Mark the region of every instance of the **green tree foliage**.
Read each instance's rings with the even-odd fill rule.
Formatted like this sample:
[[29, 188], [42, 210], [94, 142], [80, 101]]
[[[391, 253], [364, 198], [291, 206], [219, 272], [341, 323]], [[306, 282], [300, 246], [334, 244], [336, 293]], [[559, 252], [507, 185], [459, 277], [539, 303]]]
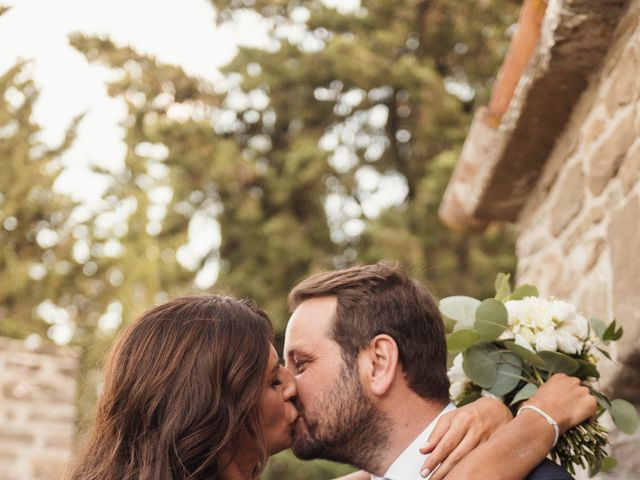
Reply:
[[[461, 292], [482, 298], [490, 293], [496, 271], [512, 271], [514, 266], [512, 236], [508, 228], [493, 226], [482, 235], [464, 236], [447, 231], [437, 219], [437, 207], [465, 137], [474, 105], [486, 103], [492, 82], [508, 43], [507, 27], [514, 23], [520, 2], [513, 0], [434, 0], [364, 1], [352, 8], [333, 8], [320, 1], [213, 0], [219, 24], [233, 23], [247, 15], [259, 15], [269, 28], [263, 47], [242, 47], [223, 71], [224, 80], [214, 85], [105, 39], [74, 36], [70, 42], [90, 60], [109, 66], [121, 75], [110, 86], [110, 94], [126, 102], [129, 113], [123, 124], [127, 149], [124, 171], [114, 176], [108, 199], [112, 208], [132, 204], [125, 234], [119, 240], [125, 249], [120, 264], [126, 285], [121, 294], [127, 320], [156, 299], [197, 288], [192, 282], [196, 271], [212, 280], [219, 268], [216, 289], [255, 299], [272, 317], [279, 331], [287, 319], [285, 298], [291, 285], [311, 271], [387, 259], [402, 261], [439, 296]], [[333, 466], [300, 467], [286, 454], [274, 460], [266, 478], [300, 477], [325, 478]], [[199, 239], [198, 221], [220, 228]], [[190, 256], [186, 242], [199, 245]]]
[[[37, 333], [46, 338], [49, 326], [38, 312], [38, 306], [47, 301], [59, 308], [69, 307], [63, 315], [70, 323], [84, 314], [82, 302], [74, 305], [77, 283], [75, 279], [82, 276], [78, 264], [72, 261], [73, 232], [68, 220], [75, 205], [67, 198], [53, 191], [53, 184], [60, 170], [59, 158], [67, 150], [73, 139], [75, 124], [70, 127], [66, 137], [60, 146], [50, 149], [39, 141], [40, 127], [31, 120], [33, 105], [37, 98], [37, 90], [27, 73], [28, 65], [21, 61], [0, 76], [0, 154], [3, 170], [0, 180], [0, 272], [0, 335], [22, 338], [31, 333]], [[55, 315], [44, 317], [55, 325]]]
[[[262, 1], [212, 1], [219, 11], [219, 22], [233, 21], [242, 11], [252, 10], [271, 23], [270, 50], [243, 48], [225, 71], [243, 75], [241, 90], [248, 93], [258, 88], [268, 93], [279, 125], [297, 128], [330, 151], [325, 169], [325, 197], [330, 196], [335, 211], [329, 215], [333, 241], [340, 250], [337, 265], [396, 258], [409, 266], [415, 275], [427, 280], [436, 294], [489, 291], [496, 268], [513, 270], [512, 238], [504, 228], [492, 228], [483, 236], [463, 236], [446, 231], [435, 214], [467, 130], [474, 104], [487, 102], [492, 80], [503, 57], [508, 41], [505, 28], [514, 22], [520, 1], [458, 1], [442, 0], [386, 2], [382, 1], [363, 1], [351, 10], [336, 10], [319, 1], [282, 2]], [[396, 185], [396, 192], [405, 190], [392, 205], [378, 202], [380, 185]]]

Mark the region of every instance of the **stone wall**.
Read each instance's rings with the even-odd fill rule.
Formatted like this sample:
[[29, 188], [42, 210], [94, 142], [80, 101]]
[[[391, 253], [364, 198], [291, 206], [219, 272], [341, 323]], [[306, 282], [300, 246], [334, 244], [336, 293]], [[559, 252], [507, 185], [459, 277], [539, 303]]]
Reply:
[[70, 453], [74, 434], [76, 383], [78, 353], [75, 349], [47, 346], [29, 348], [29, 342], [0, 338], [0, 480], [51, 480], [59, 478]]
[[[640, 25], [640, 0], [634, 0], [620, 24], [601, 70], [595, 75], [574, 109], [570, 122], [557, 141], [540, 179], [520, 215], [518, 222], [517, 254], [519, 259], [518, 278], [519, 283], [534, 283], [540, 287], [541, 293], [565, 298], [575, 302], [586, 315], [608, 320], [615, 318], [624, 326], [625, 333], [614, 352], [619, 365], [605, 361], [601, 368], [606, 372], [601, 383], [611, 394], [631, 400], [640, 406]], [[615, 439], [613, 454], [623, 462], [615, 473], [601, 478], [632, 479], [640, 470], [640, 432], [634, 436]]]

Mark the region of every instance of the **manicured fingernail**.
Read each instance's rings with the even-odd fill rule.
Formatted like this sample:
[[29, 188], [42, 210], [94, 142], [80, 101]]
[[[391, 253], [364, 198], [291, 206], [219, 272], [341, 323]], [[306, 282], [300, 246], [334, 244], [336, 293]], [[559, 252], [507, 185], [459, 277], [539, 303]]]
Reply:
[[426, 478], [431, 472], [429, 468], [424, 468], [421, 472], [421, 476], [424, 478]]

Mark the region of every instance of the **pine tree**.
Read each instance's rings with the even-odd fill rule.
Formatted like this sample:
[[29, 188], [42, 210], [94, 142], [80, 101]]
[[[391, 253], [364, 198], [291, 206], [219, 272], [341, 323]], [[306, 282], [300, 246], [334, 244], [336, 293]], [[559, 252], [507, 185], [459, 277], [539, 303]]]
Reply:
[[[232, 62], [224, 68], [225, 81], [217, 86], [185, 74], [182, 70], [103, 39], [74, 36], [71, 41], [90, 61], [104, 64], [121, 73], [109, 92], [127, 102], [125, 171], [118, 175], [110, 192], [116, 205], [130, 200], [135, 206], [123, 242], [127, 275], [126, 312], [131, 312], [161, 295], [198, 288], [191, 283], [195, 271], [207, 272], [206, 265], [220, 268], [215, 289], [255, 299], [270, 314], [280, 332], [288, 316], [285, 299], [294, 282], [313, 271], [387, 259], [402, 261], [438, 295], [464, 292], [479, 297], [490, 291], [496, 271], [511, 271], [514, 266], [512, 235], [508, 228], [493, 226], [482, 235], [464, 236], [448, 232], [435, 215], [467, 130], [473, 108], [486, 102], [493, 78], [508, 43], [507, 29], [515, 20], [519, 2], [508, 0], [459, 1], [449, 0], [363, 1], [352, 10], [331, 8], [321, 1], [213, 0], [219, 23], [233, 22], [244, 12], [258, 13], [271, 28], [264, 48], [240, 48]], [[326, 478], [334, 466], [308, 464], [303, 468], [286, 454], [273, 460], [265, 478]], [[191, 259], [191, 272], [183, 270], [186, 235], [199, 218], [221, 230], [200, 240], [201, 251]], [[150, 192], [159, 187], [169, 192], [159, 210]]]

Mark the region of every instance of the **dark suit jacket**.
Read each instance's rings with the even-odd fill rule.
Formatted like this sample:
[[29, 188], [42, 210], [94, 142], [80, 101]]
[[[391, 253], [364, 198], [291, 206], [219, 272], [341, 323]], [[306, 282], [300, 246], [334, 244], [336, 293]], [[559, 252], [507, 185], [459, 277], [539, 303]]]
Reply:
[[547, 459], [546, 459], [536, 467], [526, 478], [526, 480], [572, 480], [573, 478], [565, 469], [553, 462]]

